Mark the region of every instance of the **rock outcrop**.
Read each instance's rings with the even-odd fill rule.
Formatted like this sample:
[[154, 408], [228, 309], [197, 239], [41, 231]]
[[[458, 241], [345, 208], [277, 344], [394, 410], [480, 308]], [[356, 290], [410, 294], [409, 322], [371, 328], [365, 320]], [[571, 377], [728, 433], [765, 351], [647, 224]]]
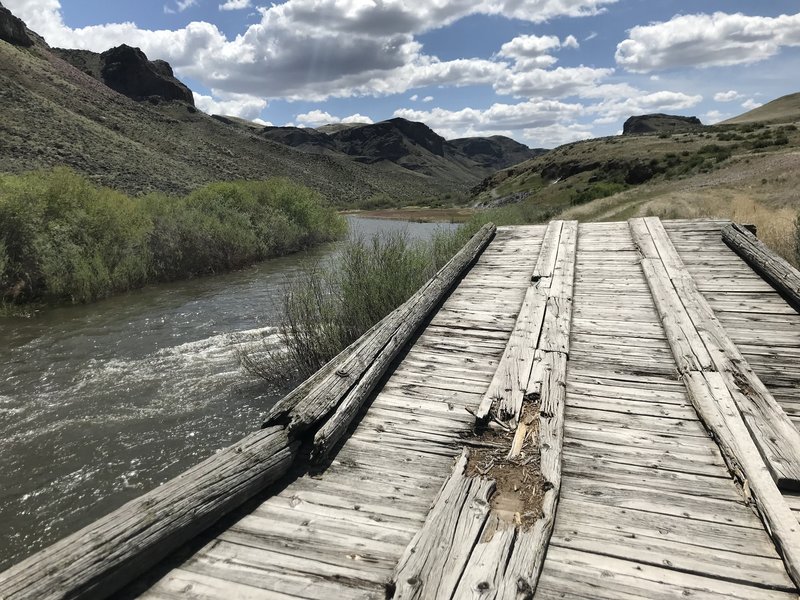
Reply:
[[179, 100], [194, 106], [193, 96], [190, 89], [174, 77], [171, 67], [164, 61], [149, 61], [144, 53], [140, 49], [122, 45], [111, 49], [101, 54], [103, 64], [101, 73], [104, 83], [116, 91], [132, 98], [139, 100], [157, 97], [166, 100]]
[[634, 116], [630, 117], [624, 124], [623, 129], [623, 135], [645, 134], [652, 133], [671, 133], [687, 131], [703, 127], [703, 125], [697, 117], [690, 117], [662, 114], [653, 114]]
[[125, 45], [121, 45], [100, 54], [84, 50], [52, 49], [59, 57], [118, 92], [135, 100], [166, 101], [178, 100], [194, 106], [194, 99], [191, 90], [174, 76], [172, 68], [166, 61], [160, 60], [150, 61], [140, 49]]
[[0, 39], [13, 45], [25, 47], [29, 47], [34, 44], [34, 40], [27, 29], [25, 23], [0, 4]]

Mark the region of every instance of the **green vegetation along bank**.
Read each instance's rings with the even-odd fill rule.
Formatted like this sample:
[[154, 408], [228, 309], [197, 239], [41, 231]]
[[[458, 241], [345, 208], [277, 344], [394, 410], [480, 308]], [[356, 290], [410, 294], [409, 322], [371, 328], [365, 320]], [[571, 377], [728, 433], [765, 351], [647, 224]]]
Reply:
[[455, 230], [438, 232], [428, 241], [413, 241], [401, 233], [377, 234], [369, 238], [352, 237], [342, 245], [341, 251], [333, 263], [320, 267], [309, 267], [287, 289], [284, 296], [279, 331], [281, 342], [277, 351], [269, 347], [253, 349], [240, 355], [241, 362], [248, 371], [273, 383], [304, 379], [313, 373], [412, 295], [446, 263], [469, 239], [473, 232], [470, 226], [463, 226]]
[[153, 194], [133, 198], [110, 189], [97, 186], [68, 169], [58, 169], [18, 175], [0, 175], [0, 299], [6, 308], [33, 302], [88, 302], [147, 284], [227, 271], [264, 259], [295, 252], [345, 235], [346, 221], [323, 203], [317, 193], [281, 178], [264, 181], [212, 183], [182, 198]]

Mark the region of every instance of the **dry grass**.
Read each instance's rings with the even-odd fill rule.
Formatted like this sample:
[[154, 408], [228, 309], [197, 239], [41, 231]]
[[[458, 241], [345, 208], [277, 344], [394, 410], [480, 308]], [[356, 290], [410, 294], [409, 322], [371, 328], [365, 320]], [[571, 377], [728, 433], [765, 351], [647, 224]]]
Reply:
[[726, 218], [736, 222], [756, 225], [759, 238], [774, 251], [793, 264], [798, 267], [796, 227], [797, 209], [788, 207], [778, 208], [762, 204], [743, 193], [731, 190], [706, 191], [701, 195], [670, 195], [647, 202], [639, 210], [640, 214], [646, 216], [657, 216], [663, 219], [690, 218]]

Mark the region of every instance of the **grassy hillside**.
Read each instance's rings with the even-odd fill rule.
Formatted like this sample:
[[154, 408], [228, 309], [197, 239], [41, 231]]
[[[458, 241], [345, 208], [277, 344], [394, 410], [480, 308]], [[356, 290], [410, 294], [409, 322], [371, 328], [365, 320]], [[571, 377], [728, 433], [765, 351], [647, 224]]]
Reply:
[[562, 146], [547, 154], [498, 173], [473, 190], [473, 202], [489, 210], [478, 219], [493, 218], [501, 222], [515, 223], [560, 217], [584, 220], [621, 220], [640, 215], [657, 215], [668, 218], [726, 217], [759, 225], [760, 236], [785, 257], [798, 261], [795, 221], [800, 205], [800, 132], [795, 124], [748, 123], [705, 127], [698, 131], [673, 134], [622, 136], [595, 139]]
[[800, 121], [800, 93], [796, 93], [781, 97], [743, 114], [723, 122], [722, 124], [744, 124], [761, 122], [762, 123], [790, 123]]
[[361, 164], [345, 158], [311, 155], [271, 142], [244, 128], [224, 123], [180, 102], [154, 104], [134, 101], [111, 90], [100, 82], [57, 57], [41, 43], [27, 49], [0, 41], [0, 104], [4, 113], [0, 125], [0, 172], [20, 172], [61, 165], [69, 166], [98, 182], [132, 194], [159, 191], [169, 193], [186, 193], [206, 183], [219, 180], [256, 179], [285, 176], [319, 191], [332, 203], [346, 204], [379, 196], [388, 196], [401, 201], [417, 201], [452, 189], [452, 184], [392, 166]]

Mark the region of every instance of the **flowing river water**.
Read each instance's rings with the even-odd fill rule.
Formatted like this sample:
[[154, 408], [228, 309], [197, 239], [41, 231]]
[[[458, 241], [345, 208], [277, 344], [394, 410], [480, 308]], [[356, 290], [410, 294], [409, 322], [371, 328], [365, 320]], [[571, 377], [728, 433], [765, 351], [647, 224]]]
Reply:
[[[259, 427], [265, 411], [288, 390], [270, 387], [240, 370], [236, 349], [274, 339], [284, 285], [310, 261], [328, 261], [337, 253], [335, 243], [325, 247], [269, 261], [233, 273], [156, 286], [89, 305], [52, 308], [31, 319], [0, 319], [0, 571], [170, 478]], [[403, 229], [412, 238], [427, 238], [440, 228], [456, 226], [348, 217], [352, 230], [366, 235]]]

